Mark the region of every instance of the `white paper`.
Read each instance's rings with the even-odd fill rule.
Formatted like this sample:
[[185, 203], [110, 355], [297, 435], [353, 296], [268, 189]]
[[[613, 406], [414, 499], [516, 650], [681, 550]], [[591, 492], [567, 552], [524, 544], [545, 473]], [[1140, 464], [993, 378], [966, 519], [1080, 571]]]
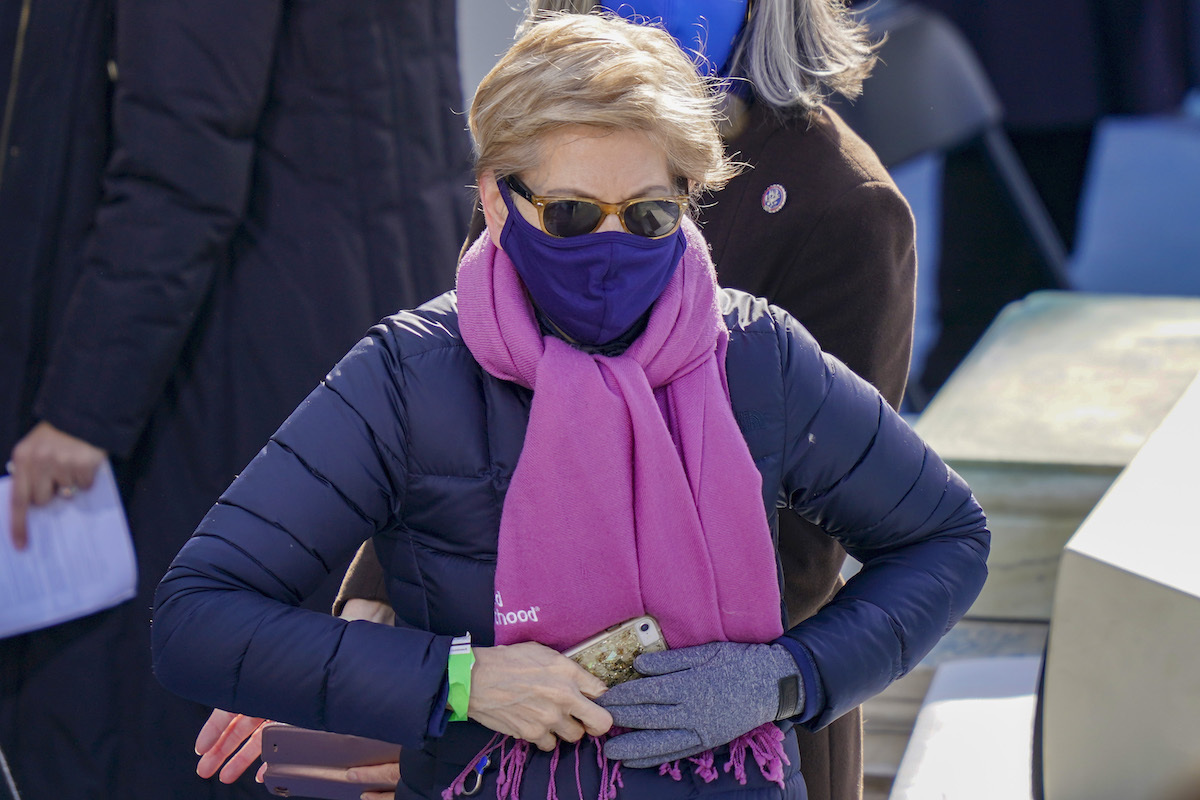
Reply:
[[29, 542], [25, 550], [16, 550], [12, 542], [10, 502], [12, 477], [0, 478], [0, 638], [54, 625], [107, 608], [134, 597], [136, 589], [136, 564], [131, 537], [110, 465], [106, 462], [98, 471], [93, 486], [69, 499], [56, 498], [45, 506], [28, 510]]

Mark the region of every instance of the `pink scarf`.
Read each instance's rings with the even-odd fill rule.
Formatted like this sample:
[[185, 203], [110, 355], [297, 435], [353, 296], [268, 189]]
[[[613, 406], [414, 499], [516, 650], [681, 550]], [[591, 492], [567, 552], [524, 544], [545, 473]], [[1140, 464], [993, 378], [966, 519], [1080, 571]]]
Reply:
[[668, 286], [653, 307], [645, 331], [619, 356], [590, 355], [540, 331], [528, 298], [509, 258], [492, 243], [486, 231], [463, 258], [457, 280], [460, 329], [470, 352], [489, 374], [535, 390], [525, 440], [503, 507], [499, 533], [495, 616], [497, 645], [535, 640], [561, 651], [613, 625], [648, 612], [658, 620], [670, 648], [679, 648], [716, 641], [768, 642], [782, 634], [775, 554], [764, 510], [760, 476], [733, 416], [725, 380], [724, 359], [729, 335], [718, 309], [715, 273], [700, 231], [685, 219], [686, 251]]

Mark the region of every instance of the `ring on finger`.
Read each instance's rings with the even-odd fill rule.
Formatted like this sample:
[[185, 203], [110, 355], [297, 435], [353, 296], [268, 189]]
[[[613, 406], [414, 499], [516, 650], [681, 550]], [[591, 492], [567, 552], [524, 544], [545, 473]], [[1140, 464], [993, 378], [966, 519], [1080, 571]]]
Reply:
[[73, 486], [60, 486], [57, 491], [58, 496], [65, 499], [68, 499], [74, 496], [77, 492], [77, 487]]

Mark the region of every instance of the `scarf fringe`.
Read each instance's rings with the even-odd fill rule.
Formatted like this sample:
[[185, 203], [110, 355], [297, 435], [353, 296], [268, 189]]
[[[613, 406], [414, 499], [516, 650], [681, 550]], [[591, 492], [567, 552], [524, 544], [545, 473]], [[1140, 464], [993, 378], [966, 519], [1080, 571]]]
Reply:
[[[729, 757], [718, 771], [714, 752], [710, 750], [685, 759], [692, 765], [692, 771], [706, 783], [711, 783], [719, 778], [721, 772], [731, 774], [742, 786], [747, 784], [746, 759], [751, 755], [763, 778], [784, 789], [784, 766], [791, 764], [782, 746], [786, 735], [775, 724], [767, 723], [729, 742]], [[533, 746], [528, 742], [497, 733], [441, 794], [442, 800], [452, 800], [465, 794], [467, 778], [482, 764], [490, 763], [493, 753], [499, 750], [496, 800], [520, 800], [520, 788], [526, 766]], [[599, 790], [596, 800], [615, 800], [619, 789], [624, 787], [621, 771], [621, 762], [607, 759], [603, 754], [603, 745], [609, 735], [588, 737], [596, 749], [597, 766], [600, 772]], [[551, 752], [546, 800], [560, 800], [555, 779], [561, 756], [562, 741]], [[680, 782], [683, 778], [681, 759], [661, 764], [658, 769], [659, 774]], [[585, 800], [580, 771], [581, 739], [574, 747], [574, 769], [578, 800]]]
[[[589, 736], [596, 748], [597, 764], [601, 771], [599, 796], [597, 800], [615, 800], [618, 789], [624, 786], [621, 776], [621, 762], [607, 759], [603, 754], [603, 743], [609, 738], [607, 734], [599, 737]], [[584, 800], [581, 791], [579, 800]], [[553, 782], [553, 775], [550, 780]]]
[[502, 753], [498, 774], [497, 787], [497, 800], [519, 800], [521, 784], [530, 749], [532, 745], [524, 740], [511, 740], [513, 746], [506, 756]]

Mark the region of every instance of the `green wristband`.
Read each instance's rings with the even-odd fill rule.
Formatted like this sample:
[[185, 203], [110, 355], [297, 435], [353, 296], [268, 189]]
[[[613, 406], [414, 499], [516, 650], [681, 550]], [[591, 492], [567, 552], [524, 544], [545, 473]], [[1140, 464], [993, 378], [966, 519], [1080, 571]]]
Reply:
[[449, 685], [448, 701], [451, 709], [449, 721], [466, 721], [468, 717], [468, 707], [470, 695], [471, 673], [475, 660], [471, 645], [471, 636], [469, 634], [453, 639], [448, 660], [447, 670]]

